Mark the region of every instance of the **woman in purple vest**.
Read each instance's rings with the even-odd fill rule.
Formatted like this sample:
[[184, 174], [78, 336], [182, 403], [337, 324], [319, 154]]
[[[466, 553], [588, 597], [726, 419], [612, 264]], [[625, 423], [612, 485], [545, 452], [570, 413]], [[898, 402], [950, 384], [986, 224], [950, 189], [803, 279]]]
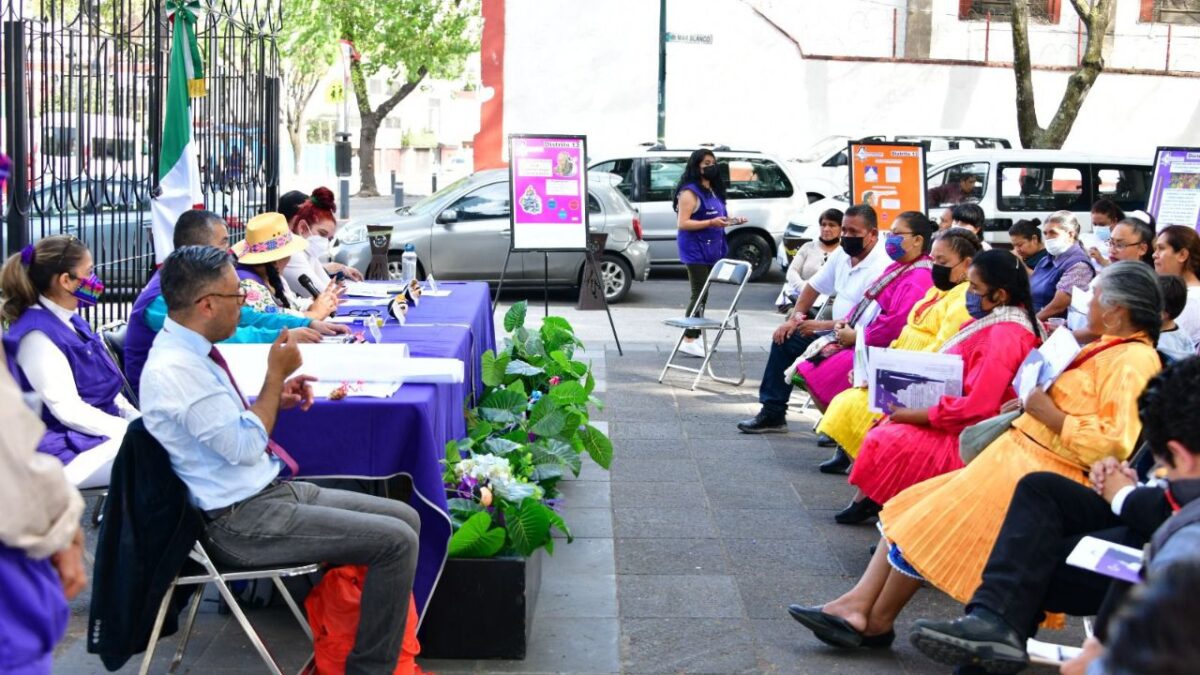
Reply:
[[[745, 218], [728, 217], [726, 206], [726, 187], [714, 154], [708, 149], [698, 149], [691, 154], [675, 190], [674, 208], [677, 213], [677, 243], [680, 259], [686, 268], [692, 293], [687, 310], [689, 315], [698, 304], [700, 309], [698, 315], [702, 315], [705, 299], [700, 297], [701, 291], [714, 264], [728, 254], [724, 228], [746, 222]], [[702, 358], [705, 352], [694, 341], [700, 334], [700, 330], [687, 330], [679, 352]]]
[[113, 460], [122, 441], [129, 420], [140, 415], [121, 395], [124, 379], [99, 337], [75, 310], [95, 304], [104, 287], [94, 272], [92, 256], [86, 246], [73, 236], [51, 236], [8, 258], [0, 272], [0, 290], [6, 299], [0, 312], [8, 328], [2, 339], [9, 368], [24, 391], [35, 393], [43, 404], [41, 415], [47, 430], [37, 450], [57, 457], [66, 467], [67, 478], [79, 488], [107, 486]]
[[1065, 317], [1071, 301], [1072, 289], [1087, 289], [1095, 274], [1088, 255], [1079, 243], [1080, 224], [1071, 211], [1058, 211], [1049, 216], [1042, 226], [1044, 246], [1049, 255], [1038, 262], [1033, 271], [1030, 279], [1034, 308], [1040, 321]]

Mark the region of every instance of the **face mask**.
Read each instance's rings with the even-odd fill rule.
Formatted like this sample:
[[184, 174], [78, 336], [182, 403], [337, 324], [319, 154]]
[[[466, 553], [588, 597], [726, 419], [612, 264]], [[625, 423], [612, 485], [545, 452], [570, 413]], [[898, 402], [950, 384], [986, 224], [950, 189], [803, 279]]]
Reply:
[[990, 312], [982, 307], [982, 296], [971, 291], [967, 291], [965, 297], [967, 310], [971, 317], [978, 320], [987, 316]]
[[819, 241], [823, 244], [827, 246], [831, 246], [836, 244], [840, 241], [840, 237], [834, 237], [830, 239], [819, 238]]
[[954, 266], [947, 266], [934, 263], [931, 268], [931, 274], [933, 283], [936, 288], [942, 291], [949, 291], [959, 284], [951, 280], [951, 276]]
[[80, 280], [80, 285], [71, 294], [77, 298], [81, 307], [90, 307], [96, 305], [100, 296], [104, 290], [104, 285], [94, 273], [90, 276]]
[[1111, 237], [1111, 228], [1108, 226], [1094, 226], [1093, 233], [1101, 242], [1108, 242]]
[[889, 235], [885, 242], [885, 253], [894, 261], [898, 261], [902, 259], [906, 252], [903, 247], [904, 236], [900, 235]]
[[714, 164], [703, 168], [701, 171], [701, 175], [706, 179], [710, 181], [714, 181], [720, 179], [721, 176], [719, 166]]
[[329, 256], [330, 241], [317, 233], [307, 238], [308, 245], [308, 249], [311, 255], [320, 260], [327, 260]]
[[856, 257], [862, 253], [865, 247], [864, 237], [857, 237], [843, 236], [841, 239], [841, 246], [844, 252], [851, 257]]
[[1056, 257], [1066, 252], [1074, 244], [1064, 236], [1061, 235], [1055, 238], [1045, 240], [1045, 247], [1049, 254]]

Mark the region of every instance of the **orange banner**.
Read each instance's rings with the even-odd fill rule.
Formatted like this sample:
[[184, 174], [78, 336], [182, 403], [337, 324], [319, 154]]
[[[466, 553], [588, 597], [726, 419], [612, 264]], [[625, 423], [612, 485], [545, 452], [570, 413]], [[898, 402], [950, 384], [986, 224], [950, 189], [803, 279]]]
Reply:
[[850, 190], [852, 202], [856, 204], [867, 203], [877, 210], [879, 229], [889, 230], [896, 217], [904, 211], [914, 211], [925, 212], [926, 180], [925, 148], [918, 144], [884, 143], [851, 143], [849, 145], [850, 167]]

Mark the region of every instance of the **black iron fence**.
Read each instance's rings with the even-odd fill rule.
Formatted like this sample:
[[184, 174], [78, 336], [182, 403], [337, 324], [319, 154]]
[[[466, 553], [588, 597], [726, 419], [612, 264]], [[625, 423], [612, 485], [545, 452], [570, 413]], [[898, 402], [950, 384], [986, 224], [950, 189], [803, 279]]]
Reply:
[[[0, 66], [3, 82], [3, 150], [14, 164], [4, 197], [2, 237], [6, 256], [47, 235], [72, 234], [84, 241], [90, 249], [99, 275], [109, 289], [89, 318], [98, 324], [125, 317], [131, 301], [154, 269], [150, 200], [156, 190], [170, 40], [167, 8], [156, 0], [0, 0]], [[277, 201], [278, 183], [279, 73], [275, 37], [282, 23], [279, 0], [204, 0], [196, 30], [207, 76], [208, 96], [192, 101], [193, 124], [206, 206], [227, 218], [235, 239], [243, 222]]]

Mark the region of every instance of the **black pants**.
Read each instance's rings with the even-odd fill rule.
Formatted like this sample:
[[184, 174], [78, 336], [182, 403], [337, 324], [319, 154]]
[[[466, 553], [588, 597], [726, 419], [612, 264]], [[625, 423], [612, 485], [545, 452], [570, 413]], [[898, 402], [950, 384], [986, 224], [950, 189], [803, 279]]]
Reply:
[[[690, 316], [694, 308], [699, 306], [698, 316], [702, 316], [707, 298], [701, 296], [702, 291], [713, 266], [706, 264], [686, 264], [685, 266], [688, 276], [691, 294], [686, 313]], [[694, 339], [700, 336], [701, 330], [686, 330], [685, 337], [689, 339]]]
[[1105, 500], [1089, 488], [1054, 473], [1041, 472], [1028, 475], [1018, 483], [1003, 525], [982, 575], [982, 583], [968, 604], [968, 609], [979, 604], [1002, 616], [1023, 640], [1033, 636], [1046, 611], [1085, 616], [1101, 613], [1102, 605], [1114, 605], [1123, 587], [1108, 598], [1111, 580], [1107, 577], [1065, 564], [1066, 558], [1084, 535], [1129, 546], [1142, 547], [1145, 538], [1122, 523]]

